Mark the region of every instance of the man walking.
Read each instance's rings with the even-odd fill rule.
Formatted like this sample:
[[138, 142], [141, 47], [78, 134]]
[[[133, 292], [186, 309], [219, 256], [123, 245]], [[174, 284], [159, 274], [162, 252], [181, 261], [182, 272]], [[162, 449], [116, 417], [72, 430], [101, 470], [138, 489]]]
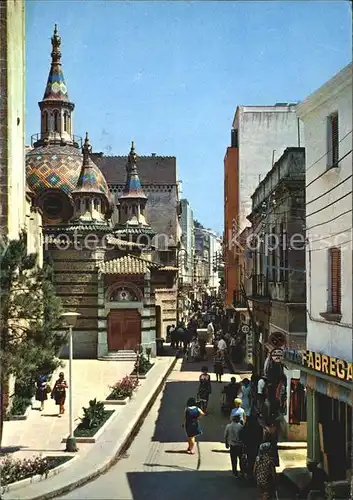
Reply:
[[240, 465], [240, 460], [242, 453], [243, 445], [240, 436], [244, 426], [240, 422], [240, 416], [235, 414], [232, 418], [232, 422], [226, 426], [224, 435], [226, 448], [230, 450], [230, 454], [232, 467], [232, 471], [235, 477], [239, 477], [237, 467], [239, 458], [239, 467]]

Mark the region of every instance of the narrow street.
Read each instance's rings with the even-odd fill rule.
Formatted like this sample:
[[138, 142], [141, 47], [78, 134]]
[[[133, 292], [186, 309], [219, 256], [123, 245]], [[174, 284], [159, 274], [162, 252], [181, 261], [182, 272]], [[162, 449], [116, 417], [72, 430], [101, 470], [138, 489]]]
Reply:
[[[203, 435], [199, 438], [198, 451], [193, 457], [185, 453], [186, 443], [184, 432], [181, 426], [184, 406], [187, 399], [196, 395], [198, 378], [200, 373], [201, 363], [189, 363], [179, 360], [169, 378], [163, 391], [157, 399], [126, 455], [104, 475], [61, 498], [70, 499], [85, 499], [148, 500], [158, 498], [169, 500], [179, 500], [194, 495], [205, 500], [221, 499], [226, 500], [255, 500], [257, 496], [256, 489], [233, 477], [230, 471], [230, 462], [229, 455], [222, 441], [227, 418], [222, 415], [220, 409], [220, 398], [223, 384], [213, 383], [213, 392], [210, 400], [209, 415], [202, 420]], [[293, 497], [281, 490], [279, 498], [283, 500], [291, 500]], [[225, 383], [230, 380], [231, 375], [227, 373], [224, 377]], [[207, 364], [211, 370], [211, 361]]]

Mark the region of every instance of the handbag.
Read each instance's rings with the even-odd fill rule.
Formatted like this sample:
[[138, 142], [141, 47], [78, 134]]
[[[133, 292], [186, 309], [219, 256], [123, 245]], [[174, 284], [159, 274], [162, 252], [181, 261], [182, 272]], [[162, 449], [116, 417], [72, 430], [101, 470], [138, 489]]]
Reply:
[[45, 389], [47, 394], [51, 393], [52, 391], [52, 390], [49, 384], [46, 385], [46, 389]]

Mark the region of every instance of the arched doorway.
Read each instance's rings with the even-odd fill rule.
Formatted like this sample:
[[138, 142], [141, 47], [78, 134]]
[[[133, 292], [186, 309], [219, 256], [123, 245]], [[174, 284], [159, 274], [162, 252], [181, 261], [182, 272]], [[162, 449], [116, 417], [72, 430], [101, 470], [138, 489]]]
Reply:
[[108, 319], [108, 351], [111, 352], [122, 350], [134, 350], [137, 345], [141, 343], [141, 318], [137, 309], [122, 309], [112, 309], [109, 314]]

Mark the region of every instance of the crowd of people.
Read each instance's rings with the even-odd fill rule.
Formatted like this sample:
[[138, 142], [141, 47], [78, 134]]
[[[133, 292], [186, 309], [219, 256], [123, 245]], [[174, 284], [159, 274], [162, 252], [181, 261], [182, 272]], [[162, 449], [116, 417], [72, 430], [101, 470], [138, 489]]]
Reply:
[[[238, 383], [233, 376], [230, 382], [223, 389], [222, 393], [228, 405], [229, 424], [225, 428], [224, 438], [225, 446], [230, 452], [232, 472], [237, 479], [244, 479], [257, 482], [260, 500], [269, 500], [277, 497], [277, 482], [276, 469], [279, 465], [278, 440], [279, 430], [278, 423], [275, 415], [265, 417], [258, 409], [261, 408], [263, 391], [260, 395], [260, 402], [258, 397], [259, 379], [252, 375], [251, 379], [246, 377]], [[202, 366], [197, 397], [188, 399], [184, 417], [184, 425], [188, 440], [187, 454], [194, 454], [196, 437], [202, 433], [199, 423], [200, 417], [207, 416], [209, 399], [212, 393], [212, 385], [207, 366]], [[222, 350], [223, 344], [216, 346], [216, 358]], [[219, 378], [216, 372], [218, 382]]]

